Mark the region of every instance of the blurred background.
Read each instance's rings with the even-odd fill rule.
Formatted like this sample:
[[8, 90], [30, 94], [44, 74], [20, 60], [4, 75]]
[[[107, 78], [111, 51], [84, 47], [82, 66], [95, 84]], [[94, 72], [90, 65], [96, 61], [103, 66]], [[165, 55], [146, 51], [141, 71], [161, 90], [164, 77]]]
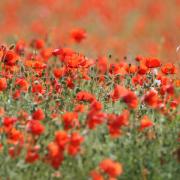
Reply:
[[[179, 58], [176, 49], [180, 44], [180, 0], [96, 0], [0, 0], [0, 43], [12, 43], [20, 39], [29, 40], [33, 38], [42, 38], [48, 41], [47, 43], [53, 47], [71, 47], [85, 54], [85, 55], [93, 57], [112, 54], [113, 58], [122, 58], [127, 55], [128, 56], [133, 57], [137, 55], [156, 56], [167, 62], [178, 62]], [[80, 43], [75, 43], [70, 36], [70, 32], [75, 28], [82, 28], [86, 31], [87, 37]]]

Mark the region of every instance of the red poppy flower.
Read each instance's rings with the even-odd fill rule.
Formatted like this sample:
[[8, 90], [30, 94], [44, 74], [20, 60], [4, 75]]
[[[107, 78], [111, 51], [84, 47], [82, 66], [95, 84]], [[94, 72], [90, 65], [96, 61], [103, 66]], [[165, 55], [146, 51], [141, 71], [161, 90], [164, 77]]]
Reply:
[[95, 100], [96, 98], [90, 93], [85, 91], [81, 91], [77, 93], [76, 98], [78, 101], [86, 101], [91, 102]]
[[51, 158], [57, 158], [59, 155], [60, 150], [59, 147], [56, 142], [52, 142], [50, 143], [49, 143], [47, 148], [48, 150], [48, 156]]
[[166, 85], [166, 90], [169, 95], [174, 95], [175, 90], [173, 85], [168, 85], [167, 87]]
[[74, 39], [75, 42], [79, 43], [84, 39], [86, 38], [86, 33], [84, 29], [78, 28], [77, 29], [73, 29], [71, 32], [71, 38]]
[[18, 60], [19, 59], [18, 55], [14, 52], [10, 50], [6, 52], [4, 58], [4, 63], [9, 66], [14, 66]]
[[51, 164], [53, 168], [58, 169], [62, 162], [64, 158], [63, 152], [62, 151], [59, 147], [56, 142], [51, 142], [50, 144], [49, 142], [47, 149], [48, 149], [48, 153], [47, 157], [44, 158], [48, 159], [49, 163]]
[[64, 76], [65, 74], [65, 68], [58, 68], [54, 69], [53, 73], [56, 78], [60, 78]]
[[108, 61], [106, 57], [101, 57], [99, 58], [98, 58], [97, 62], [97, 66], [101, 73], [105, 73], [108, 69]]
[[2, 121], [4, 126], [9, 127], [13, 125], [17, 120], [16, 118], [10, 117], [4, 117]]
[[35, 93], [39, 93], [43, 94], [44, 92], [44, 90], [42, 84], [38, 83], [34, 83], [32, 86], [32, 92]]
[[74, 82], [74, 78], [67, 78], [66, 83], [67, 87], [71, 89], [74, 89], [75, 85]]
[[84, 140], [84, 139], [79, 133], [75, 132], [74, 131], [71, 135], [70, 140], [68, 147], [68, 153], [73, 156], [77, 155], [77, 154], [80, 150], [80, 146]]
[[133, 65], [129, 65], [131, 66], [127, 66], [125, 69], [127, 73], [132, 73], [132, 74], [136, 73], [138, 69], [137, 66]]
[[156, 107], [158, 103], [158, 99], [159, 100], [157, 92], [155, 90], [151, 90], [145, 94], [144, 98], [144, 102], [148, 105], [154, 107]]
[[129, 108], [135, 109], [138, 105], [138, 99], [135, 93], [131, 91], [129, 91], [125, 94], [127, 95], [124, 95], [122, 99], [123, 99], [123, 101], [127, 104]]
[[64, 155], [61, 153], [59, 153], [59, 156], [55, 158], [52, 158], [50, 161], [51, 166], [55, 169], [58, 169], [60, 165], [61, 165], [64, 159]]
[[0, 61], [1, 61], [4, 55], [4, 51], [0, 49]]
[[118, 100], [124, 96], [126, 95], [127, 91], [127, 89], [120, 85], [115, 85], [113, 92], [111, 94], [111, 98], [114, 100]]
[[24, 142], [24, 137], [22, 132], [14, 128], [12, 128], [10, 132], [7, 134], [9, 144], [10, 143], [16, 145], [17, 144], [21, 144], [21, 146]]
[[14, 100], [18, 100], [21, 96], [21, 91], [20, 90], [16, 90], [13, 94], [12, 96]]
[[68, 48], [63, 48], [58, 50], [57, 49], [54, 53], [57, 55], [55, 56], [59, 55], [60, 61], [64, 62], [67, 57], [70, 57], [75, 53], [72, 49]]
[[159, 59], [155, 58], [146, 58], [146, 66], [149, 68], [156, 68], [161, 66], [161, 63]]
[[17, 78], [15, 84], [16, 85], [17, 85], [20, 90], [24, 92], [27, 92], [29, 87], [29, 85], [27, 81], [25, 79], [21, 78]]
[[42, 50], [41, 51], [40, 53], [45, 63], [46, 62], [50, 59], [50, 58], [52, 55], [52, 49], [51, 48], [47, 48]]
[[65, 59], [65, 64], [68, 66], [66, 67], [73, 68], [77, 68], [85, 66], [86, 64], [87, 59], [82, 55], [74, 53], [72, 56], [67, 56]]
[[2, 150], [3, 148], [3, 146], [0, 142], [0, 154]]
[[147, 73], [148, 69], [146, 65], [142, 64], [141, 63], [138, 70], [138, 74], [143, 75]]
[[69, 139], [68, 135], [66, 131], [59, 131], [55, 133], [55, 141], [60, 148], [60, 149], [64, 150], [65, 148], [65, 147], [69, 141]]
[[179, 104], [178, 105], [178, 100], [174, 99], [176, 100], [174, 100], [170, 102], [170, 106], [172, 109], [176, 109], [177, 108]]
[[111, 64], [109, 70], [110, 73], [114, 75], [118, 75], [118, 74], [122, 75], [127, 74], [126, 68], [127, 64], [119, 65], [121, 64]]
[[38, 149], [35, 148], [37, 147], [29, 149], [28, 149], [25, 159], [26, 163], [33, 163], [39, 159]]
[[52, 52], [52, 55], [57, 56], [61, 54], [62, 50], [63, 49], [56, 48], [58, 49], [54, 49]]
[[111, 177], [115, 177], [114, 178], [122, 174], [123, 171], [122, 166], [121, 164], [110, 159], [106, 159], [102, 161], [99, 165], [102, 170], [103, 171]]
[[101, 103], [98, 101], [93, 101], [90, 106], [91, 108], [91, 110], [98, 111], [102, 110], [103, 106], [102, 103]]
[[26, 46], [26, 44], [24, 40], [19, 40], [16, 44], [15, 50], [17, 54], [21, 54], [25, 52], [24, 51]]
[[64, 124], [64, 128], [67, 130], [75, 127], [79, 125], [78, 116], [79, 115], [75, 112], [66, 112], [66, 113], [62, 115], [63, 122]]
[[141, 118], [140, 130], [145, 130], [143, 129], [148, 128], [154, 125], [154, 123], [147, 117], [149, 116], [144, 115], [146, 116], [143, 116], [142, 120]]
[[146, 79], [147, 78], [142, 76], [138, 74], [132, 78], [132, 83], [135, 85], [141, 85], [142, 86]]
[[41, 49], [45, 47], [45, 43], [43, 39], [36, 39], [32, 41], [32, 46], [37, 49]]
[[99, 171], [94, 170], [92, 171], [91, 171], [90, 175], [92, 179], [93, 180], [104, 180], [103, 176], [98, 172]]
[[80, 104], [76, 105], [76, 107], [74, 109], [75, 112], [84, 112], [85, 106], [83, 104]]
[[121, 135], [121, 129], [119, 129], [123, 126], [127, 126], [129, 122], [129, 111], [125, 110], [121, 113], [123, 114], [118, 115], [112, 114], [108, 115], [108, 127], [110, 135], [115, 138], [118, 137], [119, 137], [120, 133]]
[[0, 78], [0, 91], [2, 91], [6, 90], [7, 86], [7, 83], [6, 78]]
[[43, 120], [45, 117], [45, 115], [42, 109], [38, 108], [35, 112], [33, 112], [32, 116], [34, 120]]
[[137, 56], [136, 56], [135, 60], [139, 62], [141, 62], [145, 60], [145, 58], [143, 56], [139, 55]]
[[28, 122], [27, 127], [30, 132], [34, 135], [41, 135], [43, 132], [44, 134], [45, 128], [39, 121], [35, 120], [30, 120], [32, 121]]
[[5, 111], [4, 107], [0, 107], [0, 117], [2, 117], [4, 115]]
[[100, 125], [105, 122], [106, 116], [106, 114], [102, 112], [93, 110], [92, 110], [88, 113], [87, 118], [87, 124], [90, 129], [94, 129], [95, 128], [99, 125]]
[[17, 145], [15, 146], [13, 146], [8, 149], [8, 153], [10, 156], [10, 157], [14, 158], [20, 155], [22, 147]]
[[32, 68], [36, 70], [38, 73], [38, 71], [46, 69], [47, 66], [44, 62], [36, 60], [37, 61], [33, 61], [32, 64]]
[[171, 63], [168, 63], [166, 64], [161, 67], [161, 71], [165, 74], [175, 74], [176, 73], [176, 69], [175, 65]]

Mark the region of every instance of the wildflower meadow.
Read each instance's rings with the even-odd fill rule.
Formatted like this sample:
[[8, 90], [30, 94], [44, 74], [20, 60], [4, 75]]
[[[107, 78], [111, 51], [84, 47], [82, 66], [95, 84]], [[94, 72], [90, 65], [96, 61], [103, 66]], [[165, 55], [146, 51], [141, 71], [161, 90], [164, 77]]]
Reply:
[[132, 0], [126, 1], [120, 0], [6, 0], [0, 0], [0, 7], [0, 154], [0, 180], [180, 180], [180, 77], [180, 0]]

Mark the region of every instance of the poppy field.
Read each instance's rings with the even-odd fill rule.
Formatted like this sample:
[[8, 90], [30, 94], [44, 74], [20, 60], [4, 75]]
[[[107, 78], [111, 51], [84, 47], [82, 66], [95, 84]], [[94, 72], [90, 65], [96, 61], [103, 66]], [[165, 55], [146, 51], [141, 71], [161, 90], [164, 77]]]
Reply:
[[180, 80], [179, 76], [180, 60], [180, 0], [158, 0], [154, 1], [134, 0], [125, 1], [121, 0], [35, 0], [1, 0], [0, 5], [0, 137], [0, 180], [119, 180], [180, 180]]

